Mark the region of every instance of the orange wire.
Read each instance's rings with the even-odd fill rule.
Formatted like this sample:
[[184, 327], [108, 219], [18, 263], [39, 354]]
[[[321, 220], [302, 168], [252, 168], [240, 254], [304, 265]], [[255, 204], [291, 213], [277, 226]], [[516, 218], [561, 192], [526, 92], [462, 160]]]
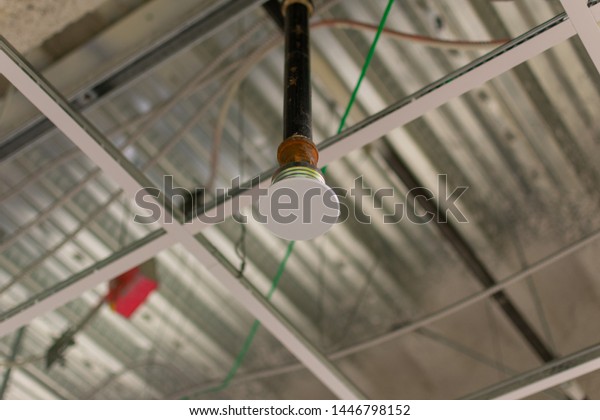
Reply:
[[[497, 39], [481, 41], [457, 40], [451, 40], [443, 39], [422, 35], [408, 33], [384, 28], [383, 33], [389, 36], [438, 47], [457, 48], [466, 48], [493, 47], [505, 44], [511, 39]], [[378, 27], [377, 25], [351, 20], [339, 19], [331, 19], [329, 20], [323, 20], [316, 22], [311, 25], [312, 28], [329, 27], [333, 27], [347, 29], [352, 29], [373, 31], [377, 31]]]

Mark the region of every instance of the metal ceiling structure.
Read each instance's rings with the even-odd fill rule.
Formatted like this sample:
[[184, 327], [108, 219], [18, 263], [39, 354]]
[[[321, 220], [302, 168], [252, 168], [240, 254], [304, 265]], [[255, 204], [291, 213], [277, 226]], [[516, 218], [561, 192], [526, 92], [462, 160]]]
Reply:
[[[508, 377], [511, 397], [600, 397], [598, 382], [563, 384], [598, 368], [586, 352], [581, 368], [552, 380], [538, 375], [540, 360], [555, 365], [555, 354], [571, 354], [600, 341], [594, 317], [598, 317], [600, 290], [597, 274], [599, 162], [597, 156], [600, 127], [592, 114], [600, 99], [599, 57], [593, 46], [598, 36], [599, 4], [563, 0], [537, 3], [421, 0], [398, 2], [389, 25], [416, 34], [456, 41], [440, 48], [403, 40], [383, 39], [352, 116], [354, 125], [337, 136], [328, 136], [357, 76], [370, 32], [337, 30], [335, 21], [376, 22], [386, 2], [318, 1], [313, 49], [315, 131], [320, 137], [320, 163], [328, 165], [328, 184], [351, 188], [355, 179], [362, 175], [365, 189], [391, 187], [401, 197], [417, 185], [436, 191], [436, 174], [447, 174], [449, 187], [470, 186], [459, 207], [470, 223], [450, 222], [453, 234], [434, 224], [380, 222], [391, 204], [376, 194], [373, 203], [352, 203], [374, 218], [370, 225], [349, 219], [321, 239], [297, 244], [273, 300], [264, 298], [287, 246], [254, 222], [241, 232], [231, 216], [237, 205], [247, 210], [253, 190], [270, 182], [273, 145], [279, 143], [281, 34], [259, 1], [181, 2], [180, 26], [153, 33], [156, 38], [108, 63], [95, 78], [64, 69], [101, 47], [110, 51], [129, 20], [160, 11], [169, 2], [154, 0], [40, 75], [3, 40], [0, 70], [17, 91], [5, 94], [2, 118], [11, 122], [3, 132], [0, 265], [0, 350], [6, 354], [6, 398], [453, 398], [471, 394]], [[107, 281], [153, 257], [158, 261], [161, 288], [129, 323], [105, 309], [67, 354], [67, 366], [44, 371], [38, 356], [61, 331], [81, 317], [105, 291]], [[223, 189], [238, 175], [251, 188], [214, 196], [199, 218], [186, 221], [166, 190], [156, 201], [180, 222], [149, 226], [133, 223], [133, 196], [142, 188], [161, 187], [165, 175], [173, 175], [176, 185], [192, 189], [215, 181]], [[242, 348], [254, 317], [263, 325], [231, 386], [216, 390]], [[513, 39], [486, 54], [489, 45], [468, 43], [497, 37]], [[243, 275], [238, 272], [239, 244], [248, 244]], [[208, 215], [221, 211], [226, 219], [216, 224]], [[478, 270], [492, 279], [482, 283]]]

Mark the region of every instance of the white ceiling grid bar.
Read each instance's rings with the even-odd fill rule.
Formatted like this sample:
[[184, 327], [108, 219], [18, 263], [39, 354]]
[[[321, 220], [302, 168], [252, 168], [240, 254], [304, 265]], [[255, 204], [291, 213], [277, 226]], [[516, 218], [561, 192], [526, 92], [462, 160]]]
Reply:
[[526, 385], [495, 398], [497, 400], [509, 400], [522, 399], [557, 386], [568, 382], [592, 372], [596, 371], [600, 369], [600, 357], [595, 359], [579, 364], [571, 368]]
[[580, 38], [585, 48], [597, 69], [600, 71], [600, 49], [597, 47], [600, 42], [600, 31], [593, 12], [587, 5], [587, 0], [561, 0], [562, 5], [569, 17], [569, 21], [573, 26]]
[[[75, 112], [63, 98], [50, 85], [19, 57], [17, 53], [4, 40], [1, 44], [0, 61], [0, 68], [5, 77], [97, 165], [109, 176], [132, 198], [150, 182], [144, 182], [143, 177], [131, 164], [129, 171], [124, 167], [130, 162], [115, 157], [114, 148], [100, 133], [79, 114]], [[162, 205], [163, 213], [160, 222], [167, 232], [166, 237], [180, 243], [206, 267], [252, 315], [256, 317], [271, 333], [338, 397], [344, 399], [363, 399], [361, 392], [343, 376], [339, 370], [321, 354], [288, 322], [274, 308], [267, 300], [248, 283], [243, 283], [225, 268], [211, 251], [203, 245], [181, 224], [165, 222], [166, 212]], [[86, 280], [91, 283], [90, 278], [99, 276], [94, 272]], [[131, 267], [125, 268], [121, 267], [117, 275]], [[102, 276], [103, 281], [112, 277]], [[125, 258], [120, 261], [122, 267]], [[38, 308], [39, 304], [32, 307]]]
[[597, 344], [544, 365], [517, 375], [497, 384], [464, 397], [464, 399], [477, 400], [489, 399], [504, 400], [521, 399], [532, 396], [560, 385], [564, 389], [570, 389], [574, 392], [580, 394], [580, 399], [586, 395], [581, 389], [577, 390], [574, 380], [583, 376], [594, 372], [600, 369], [600, 345]]
[[40, 300], [35, 304], [0, 322], [0, 337], [8, 334], [23, 326], [28, 324], [34, 319], [44, 315], [49, 312], [59, 308], [80, 296], [87, 291], [137, 266], [150, 259], [163, 250], [177, 243], [173, 238], [167, 235], [164, 235], [140, 247], [105, 266], [96, 270], [83, 278], [46, 298]]

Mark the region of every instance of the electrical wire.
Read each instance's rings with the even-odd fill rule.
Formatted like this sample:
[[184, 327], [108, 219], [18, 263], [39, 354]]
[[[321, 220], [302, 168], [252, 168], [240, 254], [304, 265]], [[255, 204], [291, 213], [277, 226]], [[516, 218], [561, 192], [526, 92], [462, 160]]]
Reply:
[[315, 317], [315, 322], [319, 335], [319, 343], [321, 348], [325, 347], [325, 313], [325, 307], [324, 302], [326, 289], [325, 286], [324, 273], [327, 266], [327, 253], [324, 249], [325, 244], [321, 243], [327, 241], [327, 236], [325, 236], [322, 242], [319, 242], [318, 252], [319, 260], [319, 264], [317, 278], [318, 289], [317, 302], [317, 307]]
[[7, 368], [23, 367], [23, 366], [31, 364], [39, 361], [44, 359], [45, 355], [38, 355], [36, 356], [32, 356], [22, 359], [11, 361], [8, 360], [4, 361], [0, 361], [0, 367]]
[[[260, 325], [260, 321], [256, 320], [253, 323], [240, 351], [237, 356], [231, 368], [221, 383], [196, 395], [202, 395], [222, 391], [228, 387], [235, 376], [238, 370], [241, 366], [251, 346]], [[276, 274], [273, 279], [271, 286], [267, 294], [267, 300], [270, 300], [275, 292], [280, 282], [285, 270], [285, 266], [293, 251], [295, 242], [291, 241], [288, 245], [284, 256], [282, 262], [279, 266]]]
[[[244, 91], [243, 81], [239, 89], [238, 102], [238, 125], [239, 129], [238, 154], [238, 162], [240, 182], [241, 184], [243, 182], [245, 175], [245, 152], [244, 148], [245, 138], [245, 125], [244, 116], [245, 112]], [[240, 265], [237, 276], [239, 278], [243, 277], [245, 271], [247, 260], [246, 240], [247, 232], [247, 228], [244, 220], [240, 220], [240, 235], [238, 240], [235, 245], [235, 251], [240, 260]], [[240, 26], [240, 31], [244, 31], [244, 28]]]
[[220, 147], [227, 118], [231, 106], [241, 83], [260, 61], [282, 42], [283, 36], [278, 33], [272, 37], [261, 47], [248, 56], [244, 63], [231, 77], [228, 81], [229, 88], [221, 106], [221, 109], [215, 125], [213, 140], [211, 147], [210, 175], [207, 184], [207, 190], [212, 193], [218, 173], [220, 151]]
[[[111, 130], [107, 135], [113, 135], [121, 132], [131, 126], [141, 124], [131, 136], [118, 148], [122, 149], [138, 141], [143, 133], [155, 123], [157, 119], [164, 115], [182, 99], [187, 97], [214, 80], [220, 76], [226, 75], [240, 65], [241, 60], [235, 61], [215, 72], [218, 67], [232, 52], [251, 38], [261, 26], [262, 20], [248, 32], [239, 38], [216, 57], [210, 63], [205, 69], [190, 80], [168, 100], [144, 115], [138, 117], [124, 125]], [[441, 48], [482, 48], [502, 43], [506, 40], [477, 41], [443, 40], [383, 29], [383, 33], [396, 37], [403, 37], [417, 43], [422, 43]], [[204, 112], [212, 107], [207, 104], [155, 155], [151, 158], [146, 167], [156, 164], [158, 160], [172, 149], [193, 126], [197, 124]], [[376, 26], [365, 23], [346, 20], [326, 20], [313, 24], [313, 27], [337, 27], [361, 30], [374, 30]], [[229, 80], [213, 96], [209, 101], [212, 106], [216, 99], [223, 94], [227, 86], [232, 85], [228, 95], [235, 95], [237, 81], [243, 79], [250, 70], [239, 72]], [[216, 161], [218, 159], [220, 139], [222, 135], [222, 128], [217, 128], [215, 132], [215, 137], [213, 141], [210, 179], [216, 177], [217, 166]], [[252, 54], [243, 60], [252, 63], [247, 67], [252, 68], [276, 45], [267, 48], [263, 46], [260, 53]], [[50, 168], [63, 164], [80, 153], [79, 149], [75, 149], [54, 161]], [[25, 184], [11, 189], [1, 197], [2, 201], [15, 194], [23, 188]], [[334, 6], [340, 1], [334, 0], [323, 5], [320, 9], [325, 10]], [[27, 179], [26, 183], [31, 182], [43, 175], [43, 171], [37, 171], [32, 177]], [[231, 103], [230, 96], [224, 100], [223, 108], [228, 108]], [[226, 110], [221, 113], [226, 115]], [[223, 126], [225, 122], [219, 123]]]
[[[377, 44], [381, 35], [384, 31], [387, 19], [394, 1], [389, 1], [378, 27], [373, 41], [371, 45], [359, 77], [341, 120], [336, 134], [340, 134], [346, 124], [347, 119], [354, 104], [358, 93], [375, 53]], [[324, 174], [326, 170], [324, 167]]]
[[[33, 219], [28, 223], [20, 227], [12, 234], [0, 243], [0, 251], [7, 249], [10, 245], [31, 228], [50, 216], [52, 211], [60, 206], [83, 189], [90, 182], [97, 178], [102, 172], [98, 169], [94, 169], [89, 173], [70, 190], [64, 193], [60, 199], [54, 202], [44, 209]], [[149, 160], [142, 167], [143, 172], [153, 165], [163, 156], [173, 148], [191, 126], [196, 124], [199, 118], [207, 111], [213, 107], [218, 98], [218, 94], [206, 102], [200, 110], [195, 114], [193, 124], [188, 123], [186, 127], [181, 130], [167, 143]], [[3, 201], [9, 198], [30, 183], [44, 176], [46, 172], [55, 168], [62, 164], [66, 164], [72, 159], [80, 155], [81, 151], [76, 148], [66, 154], [55, 160], [47, 167], [45, 171], [38, 171], [14, 188], [10, 189], [0, 200]], [[135, 137], [131, 137], [118, 149], [123, 150], [135, 141]], [[223, 94], [229, 83], [225, 83], [221, 90]], [[195, 87], [197, 88], [204, 86], [207, 79]]]
[[[493, 308], [494, 309], [493, 303], [489, 299], [485, 303], [485, 309], [489, 324], [491, 333], [492, 345], [494, 353], [495, 361], [498, 365], [502, 365], [504, 360], [498, 325], [494, 316]], [[498, 370], [499, 376], [499, 380], [504, 379], [501, 370]]]
[[[159, 152], [143, 165], [142, 171], [147, 170], [174, 147], [193, 126], [195, 126], [204, 113], [213, 107], [215, 102], [231, 83], [239, 83], [243, 78], [234, 76], [220, 88], [220, 92], [212, 97], [159, 151]], [[96, 178], [101, 173], [100, 169], [95, 169], [76, 185], [59, 200], [43, 211], [47, 218], [52, 210], [57, 208], [82, 189], [90, 181]], [[214, 69], [214, 65], [223, 61], [228, 56], [224, 52], [212, 62], [211, 66], [200, 73], [201, 77], [196, 77], [191, 83], [177, 93], [174, 97], [181, 98], [190, 93], [191, 89], [205, 84], [206, 77], [215, 77], [209, 71]], [[30, 228], [41, 221], [40, 216], [30, 222], [27, 226], [23, 226], [16, 232], [0, 244], [0, 249], [4, 249], [16, 240]], [[247, 59], [253, 66], [272, 48], [272, 42], [269, 42], [264, 46]], [[21, 273], [7, 284], [0, 287], [0, 295], [32, 270], [28, 269], [26, 273]], [[59, 245], [45, 254], [35, 262], [35, 267], [66, 243], [62, 240]], [[163, 105], [156, 111], [161, 115], [167, 112], [176, 102], [171, 100], [167, 104]], [[132, 136], [118, 148], [122, 150], [135, 142], [140, 134], [139, 133]], [[80, 225], [78, 230], [64, 239], [68, 240], [80, 231], [84, 229], [93, 218], [91, 217]], [[149, 127], [156, 116], [145, 122]], [[70, 157], [75, 157], [78, 153], [69, 153]], [[230, 47], [225, 51], [229, 53], [234, 49]], [[117, 199], [113, 196], [107, 204]], [[233, 45], [238, 46], [240, 40]], [[247, 36], [240, 38], [245, 41]], [[248, 34], [254, 34], [251, 30]]]
[[[493, 48], [504, 44], [511, 39], [496, 39], [483, 41], [457, 40], [446, 39], [410, 33], [384, 28], [382, 34], [394, 39], [406, 41], [410, 41], [415, 44], [441, 49], [464, 50], [479, 50], [483, 48]], [[356, 30], [365, 31], [377, 31], [379, 26], [363, 22], [344, 19], [328, 19], [319, 21], [311, 25], [312, 28], [326, 27], [331, 28]]]
[[343, 343], [351, 329], [351, 328], [358, 313], [361, 305], [365, 298], [371, 286], [375, 280], [375, 272], [379, 266], [381, 253], [378, 256], [366, 274], [367, 280], [362, 287], [357, 296], [353, 305], [352, 306], [346, 319], [345, 325], [341, 328], [341, 332], [336, 341], [338, 346]]
[[5, 90], [4, 100], [1, 106], [0, 107], [0, 124], [1, 124], [9, 105], [12, 100], [13, 96], [15, 93], [15, 89], [13, 84], [7, 81], [8, 85], [6, 91]]
[[[44, 263], [45, 260], [53, 255], [61, 248], [76, 237], [81, 231], [87, 227], [87, 222], [82, 222], [78, 227], [68, 234], [49, 250], [45, 252], [17, 274], [7, 283], [0, 287], [0, 295], [1, 295]], [[90, 213], [89, 213], [87, 221], [93, 220], [100, 215], [103, 211], [107, 210], [110, 205], [117, 200], [123, 191], [119, 191], [112, 193], [106, 201]]]
[[220, 64], [242, 45], [252, 38], [261, 27], [264, 20], [258, 22], [252, 29], [242, 36], [238, 37], [235, 42], [230, 45], [216, 57], [212, 59], [209, 65], [187, 82], [171, 97], [156, 110], [148, 114], [148, 119], [143, 122], [134, 133], [131, 137], [132, 143], [138, 140], [142, 134], [146, 131], [162, 116], [169, 112], [182, 99], [188, 96], [196, 91], [198, 85], [206, 78], [216, 73], [220, 75], [220, 72], [216, 72]]
[[[161, 103], [144, 114], [138, 116], [124, 124], [111, 129], [105, 135], [109, 137], [141, 124], [136, 130], [118, 149], [122, 150], [139, 140], [144, 131], [150, 128], [159, 118], [167, 113], [181, 100], [187, 98], [220, 77], [224, 77], [241, 65], [246, 58], [235, 60], [223, 67], [218, 67], [242, 44], [255, 35], [266, 18], [262, 19], [250, 31], [230, 45], [217, 56], [211, 59], [211, 63], [190, 80], [186, 82], [184, 86], [166, 101]], [[43, 171], [36, 171], [33, 175], [5, 193], [0, 197], [0, 201], [4, 201], [24, 188], [27, 184], [40, 178], [48, 171], [80, 155], [81, 151], [76, 147], [55, 160]], [[212, 96], [220, 97], [226, 90], [229, 84], [225, 83], [223, 87]], [[167, 151], [173, 148], [169, 147]]]
[[[557, 352], [555, 341], [539, 295], [533, 277], [529, 275], [525, 281], [526, 283], [535, 307], [536, 313], [542, 327], [544, 333], [552, 351]], [[513, 234], [516, 254], [519, 261], [520, 269], [524, 269], [528, 264], [526, 256], [519, 232], [517, 228], [513, 229]], [[516, 228], [517, 224], [516, 222], [511, 224]]]
[[167, 370], [174, 371], [181, 376], [185, 376], [183, 372], [179, 370], [176, 366], [171, 363], [163, 362], [152, 359], [133, 363], [123, 368], [119, 372], [110, 373], [108, 377], [103, 380], [100, 384], [86, 394], [78, 398], [81, 400], [92, 400], [97, 394], [105, 389], [114, 382], [129, 373], [134, 372], [138, 369], [142, 368], [146, 368], [150, 366], [163, 367]]

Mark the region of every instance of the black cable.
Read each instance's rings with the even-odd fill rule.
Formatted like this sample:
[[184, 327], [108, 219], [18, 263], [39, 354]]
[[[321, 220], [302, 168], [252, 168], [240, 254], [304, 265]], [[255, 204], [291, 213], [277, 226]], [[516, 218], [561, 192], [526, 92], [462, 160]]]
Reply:
[[[245, 153], [244, 149], [245, 137], [244, 108], [244, 80], [240, 84], [238, 91], [238, 122], [239, 132], [238, 151], [240, 184], [244, 181], [245, 169]], [[235, 245], [235, 250], [236, 254], [240, 259], [240, 264], [237, 275], [240, 279], [244, 274], [247, 262], [247, 251], [246, 246], [247, 228], [244, 220], [238, 220], [240, 227], [240, 235]], [[240, 30], [243, 31], [243, 26]]]
[[373, 283], [375, 278], [374, 274], [379, 266], [381, 253], [379, 253], [378, 256], [373, 263], [371, 267], [366, 274], [367, 280], [361, 289], [349, 313], [344, 326], [342, 329], [342, 332], [337, 340], [337, 344], [338, 346], [342, 344], [347, 336], [352, 326], [354, 320], [357, 315], [361, 305], [364, 300], [366, 296], [368, 291]]
[[118, 248], [119, 250], [124, 247], [126, 238], [128, 233], [128, 225], [127, 220], [130, 213], [129, 210], [129, 203], [126, 201], [123, 205], [124, 209], [124, 213], [123, 218], [120, 225], [119, 234], [117, 237]]
[[[545, 312], [534, 281], [532, 276], [528, 276], [525, 281], [527, 285], [533, 301], [537, 316], [541, 324], [542, 329], [551, 349], [556, 353], [556, 346], [553, 337]], [[517, 225], [516, 220], [510, 225], [514, 227], [513, 231], [515, 250], [521, 270], [528, 266], [528, 263]]]
[[318, 252], [319, 258], [319, 265], [317, 279], [318, 286], [317, 305], [317, 314], [316, 312], [315, 320], [319, 334], [319, 342], [321, 348], [325, 348], [326, 343], [325, 342], [325, 307], [324, 303], [326, 290], [325, 288], [324, 273], [327, 266], [327, 255], [324, 249], [325, 244], [327, 240], [327, 236], [325, 236], [322, 241], [319, 242]]
[[[488, 317], [492, 339], [492, 344], [495, 355], [496, 363], [499, 366], [504, 365], [504, 360], [498, 325], [494, 316], [492, 302], [488, 299], [485, 303], [485, 307], [486, 313]], [[499, 380], [504, 379], [502, 375], [502, 370], [498, 369], [499, 376]], [[504, 372], [505, 374], [508, 372]]]
[[243, 277], [247, 262], [246, 239], [247, 229], [245, 223], [239, 221], [241, 230], [239, 238], [235, 245], [235, 250], [236, 254], [240, 259], [240, 266], [237, 275], [239, 278]]

